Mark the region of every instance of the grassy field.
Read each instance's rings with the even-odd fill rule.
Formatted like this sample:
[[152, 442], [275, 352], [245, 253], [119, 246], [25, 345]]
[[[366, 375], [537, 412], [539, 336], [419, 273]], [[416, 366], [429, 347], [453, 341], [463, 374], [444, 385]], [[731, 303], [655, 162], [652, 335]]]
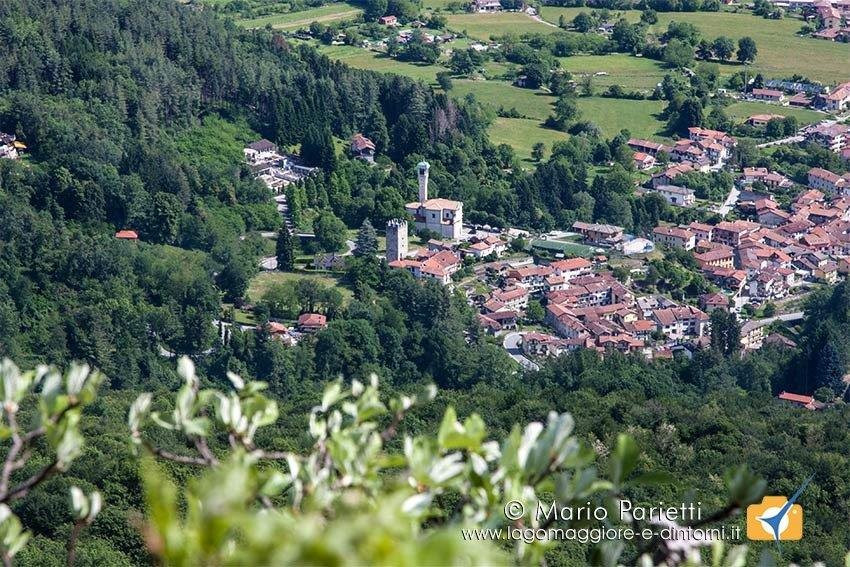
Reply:
[[495, 144], [507, 144], [513, 147], [518, 157], [524, 161], [531, 163], [531, 155], [534, 144], [542, 141], [545, 145], [544, 159], [550, 154], [553, 143], [557, 141], [566, 140], [568, 136], [566, 133], [542, 127], [540, 121], [536, 120], [508, 118], [497, 118], [488, 131], [491, 141]]
[[624, 54], [613, 54], [609, 55], [593, 55], [566, 57], [559, 58], [561, 67], [574, 75], [594, 74], [601, 71], [608, 75], [593, 77], [593, 85], [599, 90], [605, 90], [609, 86], [615, 84], [622, 86], [625, 90], [642, 90], [651, 91], [663, 78], [668, 71], [657, 61], [648, 58], [636, 57]]
[[525, 117], [542, 121], [546, 119], [551, 112], [551, 106], [555, 99], [551, 95], [538, 91], [516, 87], [504, 81], [481, 81], [455, 80], [452, 92], [454, 96], [462, 97], [469, 93], [474, 94], [478, 100], [491, 106], [495, 109], [501, 106], [507, 109], [515, 108]]
[[313, 43], [322, 53], [333, 59], [339, 60], [355, 68], [370, 70], [386, 73], [393, 73], [424, 81], [431, 84], [436, 84], [436, 74], [447, 69], [439, 65], [415, 64], [396, 60], [383, 54], [352, 46], [327, 46], [317, 43]]
[[[504, 122], [490, 129], [495, 141], [509, 143], [523, 156], [530, 155], [530, 148], [535, 142], [559, 139], [558, 133], [539, 126], [551, 113], [555, 97], [546, 93], [515, 87], [502, 81], [455, 81], [452, 93], [458, 97], [472, 92], [478, 100], [496, 109], [500, 106], [506, 109], [515, 108], [528, 119], [515, 122]], [[662, 140], [667, 138], [663, 132], [665, 125], [658, 115], [664, 108], [663, 101], [613, 99], [598, 97], [582, 97], [577, 100], [582, 114], [581, 119], [593, 121], [607, 137], [615, 136], [621, 129], [628, 129], [632, 135]], [[510, 132], [509, 124], [519, 127], [516, 133]], [[538, 123], [536, 136], [532, 126]]]
[[338, 278], [333, 275], [324, 273], [320, 274], [303, 273], [301, 272], [289, 273], [273, 271], [274, 272], [263, 272], [254, 277], [249, 284], [247, 295], [252, 301], [256, 301], [260, 299], [271, 286], [301, 279], [312, 279], [328, 286], [337, 287], [342, 294], [345, 302], [347, 302], [353, 297], [353, 293], [347, 288], [342, 286]]
[[737, 102], [725, 108], [726, 113], [737, 122], [743, 122], [750, 116], [756, 114], [776, 114], [784, 116], [795, 116], [801, 124], [806, 124], [818, 122], [828, 117], [825, 114], [810, 110], [779, 106], [766, 103], [746, 101], [748, 102]]
[[[752, 68], [771, 77], [783, 77], [797, 73], [828, 84], [850, 80], [850, 45], [796, 36], [802, 25], [802, 20], [791, 18], [768, 20], [748, 13], [718, 12], [658, 13], [659, 21], [650, 30], [656, 33], [662, 33], [671, 21], [688, 22], [700, 29], [704, 37], [711, 39], [723, 35], [730, 37], [737, 41], [740, 37], [749, 36], [755, 40], [759, 54]], [[571, 20], [580, 12], [589, 8], [571, 8], [543, 7], [541, 14], [544, 19], [557, 24], [560, 15], [564, 15], [565, 19]], [[619, 13], [630, 21], [638, 21], [640, 16], [638, 10]], [[726, 64], [722, 66], [724, 73], [730, 74], [740, 69], [738, 64]], [[614, 20], [621, 16], [613, 15]]]
[[465, 31], [470, 37], [481, 40], [488, 40], [492, 37], [501, 36], [509, 34], [540, 33], [554, 33], [560, 29], [536, 21], [524, 13], [504, 13], [486, 14], [474, 13], [472, 14], [454, 14], [447, 16], [449, 29], [456, 31]]
[[582, 113], [582, 119], [591, 121], [599, 126], [606, 138], [614, 137], [621, 129], [628, 129], [633, 136], [661, 140], [666, 140], [664, 132], [665, 124], [658, 116], [664, 108], [664, 101], [614, 99], [598, 97], [578, 98], [578, 105]]
[[240, 20], [236, 23], [244, 27], [255, 28], [270, 25], [275, 29], [292, 30], [309, 26], [313, 21], [325, 23], [358, 17], [363, 10], [347, 3], [338, 2], [311, 9], [300, 11], [277, 14], [246, 20]]

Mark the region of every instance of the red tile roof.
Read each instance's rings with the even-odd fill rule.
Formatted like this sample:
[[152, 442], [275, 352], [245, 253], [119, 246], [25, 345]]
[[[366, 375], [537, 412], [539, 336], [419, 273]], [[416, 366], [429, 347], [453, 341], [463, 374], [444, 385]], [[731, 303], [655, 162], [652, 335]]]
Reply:
[[132, 230], [122, 230], [115, 233], [115, 238], [121, 239], [132, 240], [136, 240], [139, 238], [137, 233]]

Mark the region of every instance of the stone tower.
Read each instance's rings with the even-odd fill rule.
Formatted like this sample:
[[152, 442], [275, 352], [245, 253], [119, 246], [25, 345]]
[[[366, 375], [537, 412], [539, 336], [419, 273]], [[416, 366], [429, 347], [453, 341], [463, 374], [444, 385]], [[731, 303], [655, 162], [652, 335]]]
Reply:
[[387, 262], [391, 262], [405, 258], [408, 254], [408, 226], [406, 221], [402, 219], [392, 219], [388, 221], [386, 229], [386, 256]]
[[420, 204], [428, 200], [428, 190], [429, 164], [423, 161], [418, 164], [417, 168], [419, 191], [418, 194]]

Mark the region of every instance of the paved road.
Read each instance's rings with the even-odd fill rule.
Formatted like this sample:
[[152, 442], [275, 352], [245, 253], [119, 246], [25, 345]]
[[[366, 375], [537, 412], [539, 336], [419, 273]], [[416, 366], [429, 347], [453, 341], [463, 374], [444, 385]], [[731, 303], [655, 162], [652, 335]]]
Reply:
[[717, 208], [717, 212], [722, 216], [725, 216], [735, 205], [740, 195], [740, 191], [735, 187], [733, 186], [724, 202], [721, 206]]
[[522, 338], [522, 334], [517, 332], [512, 332], [505, 335], [503, 341], [503, 346], [510, 356], [526, 369], [533, 370], [539, 370], [539, 365], [535, 363], [523, 355], [519, 344]]
[[760, 144], [756, 145], [757, 148], [765, 148], [769, 147], [802, 142], [805, 140], [805, 137], [801, 135], [795, 135], [789, 137]]
[[799, 311], [790, 313], [778, 315], [774, 317], [767, 318], [758, 320], [760, 322], [764, 322], [765, 324], [769, 324], [777, 321], [781, 321], [788, 322], [800, 320], [804, 318], [804, 312]]

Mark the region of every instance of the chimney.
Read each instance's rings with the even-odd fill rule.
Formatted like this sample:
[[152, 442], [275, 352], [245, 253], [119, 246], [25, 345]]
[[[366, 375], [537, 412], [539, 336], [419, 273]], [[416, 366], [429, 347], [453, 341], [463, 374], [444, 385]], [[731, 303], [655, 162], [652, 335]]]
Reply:
[[419, 192], [418, 191], [419, 202], [422, 203], [428, 200], [428, 187], [429, 165], [428, 163], [423, 161], [417, 165]]

